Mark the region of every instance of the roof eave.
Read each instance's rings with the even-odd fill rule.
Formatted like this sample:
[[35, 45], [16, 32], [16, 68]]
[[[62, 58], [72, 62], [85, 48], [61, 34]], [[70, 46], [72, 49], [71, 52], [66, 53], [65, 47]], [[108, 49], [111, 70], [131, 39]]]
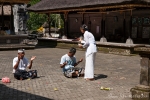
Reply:
[[150, 8], [150, 5], [140, 4], [117, 4], [115, 5], [101, 5], [93, 7], [86, 7], [88, 6], [80, 7], [73, 8], [69, 7], [71, 8], [57, 9], [52, 9], [38, 10], [32, 10], [28, 9], [29, 12], [46, 13], [60, 13], [65, 12], [76, 11], [80, 11], [93, 10], [97, 10], [98, 9], [99, 10], [104, 9], [119, 8], [127, 8], [142, 7], [146, 7]]
[[10, 3], [14, 4], [23, 3], [27, 4], [31, 1], [29, 0], [0, 0], [0, 2], [1, 4], [6, 3]]

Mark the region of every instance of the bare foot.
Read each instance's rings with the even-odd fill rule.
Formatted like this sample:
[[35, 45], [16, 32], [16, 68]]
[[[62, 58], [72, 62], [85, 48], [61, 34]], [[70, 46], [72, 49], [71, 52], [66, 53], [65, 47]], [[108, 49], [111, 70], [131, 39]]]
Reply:
[[23, 78], [20, 78], [20, 80], [23, 80]]
[[85, 78], [85, 80], [90, 81], [94, 81], [96, 79], [92, 78]]

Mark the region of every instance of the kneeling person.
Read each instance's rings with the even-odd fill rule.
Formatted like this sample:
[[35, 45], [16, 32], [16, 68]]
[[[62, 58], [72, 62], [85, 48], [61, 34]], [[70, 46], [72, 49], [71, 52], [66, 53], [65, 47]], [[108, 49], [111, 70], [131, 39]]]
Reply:
[[71, 48], [68, 54], [63, 55], [61, 58], [60, 66], [63, 70], [65, 76], [69, 78], [74, 77], [83, 76], [83, 74], [84, 70], [81, 68], [75, 68], [75, 66], [77, 66], [81, 61], [82, 63], [83, 59], [80, 59], [77, 63], [76, 61], [76, 57], [74, 56], [76, 52], [76, 49], [75, 48]]
[[30, 64], [28, 61], [26, 57], [24, 57], [25, 53], [24, 49], [19, 49], [18, 52], [18, 57], [15, 57], [13, 60], [13, 69], [14, 77], [19, 80], [21, 80], [29, 78], [33, 78], [37, 77], [37, 72], [38, 71], [34, 70], [28, 72], [27, 73], [26, 68], [27, 66], [30, 70], [31, 69], [33, 61], [36, 57], [36, 56], [31, 57], [30, 62]]

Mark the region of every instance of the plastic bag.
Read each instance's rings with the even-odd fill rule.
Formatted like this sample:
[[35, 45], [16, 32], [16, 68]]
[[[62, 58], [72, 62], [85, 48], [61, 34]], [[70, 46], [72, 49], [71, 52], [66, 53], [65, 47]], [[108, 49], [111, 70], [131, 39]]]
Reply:
[[4, 83], [10, 83], [10, 78], [6, 77], [4, 77], [4, 79], [3, 77], [1, 81]]

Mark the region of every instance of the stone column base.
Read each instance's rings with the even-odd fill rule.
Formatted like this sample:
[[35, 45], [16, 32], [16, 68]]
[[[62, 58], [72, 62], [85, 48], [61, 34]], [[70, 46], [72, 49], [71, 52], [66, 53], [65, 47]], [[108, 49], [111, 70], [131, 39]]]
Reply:
[[100, 40], [101, 43], [106, 42], [107, 42], [107, 39], [104, 37], [103, 36]]
[[62, 38], [63, 39], [67, 39], [67, 36], [63, 35]]
[[150, 87], [149, 86], [139, 85], [137, 87], [136, 85], [133, 89], [132, 87], [131, 90], [130, 90], [132, 95], [132, 99], [135, 100], [150, 100]]
[[133, 40], [130, 38], [129, 38], [126, 40], [126, 44], [133, 44]]

